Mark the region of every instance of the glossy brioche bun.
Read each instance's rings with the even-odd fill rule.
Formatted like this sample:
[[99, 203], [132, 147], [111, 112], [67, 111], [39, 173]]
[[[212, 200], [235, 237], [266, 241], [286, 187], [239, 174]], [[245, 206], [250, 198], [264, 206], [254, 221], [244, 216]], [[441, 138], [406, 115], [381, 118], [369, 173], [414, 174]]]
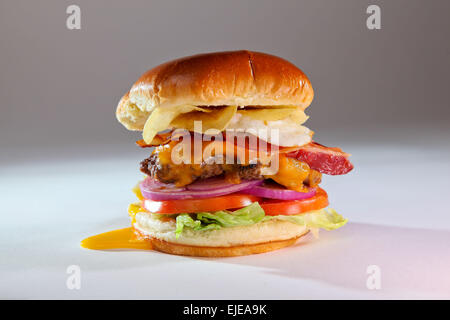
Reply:
[[284, 59], [271, 55], [257, 52], [245, 51], [231, 51], [195, 55], [171, 61], [158, 66], [144, 73], [119, 102], [116, 112], [117, 119], [126, 127], [131, 130], [142, 130], [146, 120], [151, 112], [155, 107], [170, 107], [183, 105], [208, 106], [234, 105], [241, 106], [296, 106], [302, 109], [306, 108], [311, 104], [314, 94], [310, 81], [304, 73], [294, 65]]
[[171, 254], [210, 257], [220, 257], [246, 255], [266, 252], [276, 250], [293, 244], [302, 236], [309, 232], [308, 228], [290, 222], [275, 219], [257, 223], [252, 225], [244, 226], [222, 228], [217, 230], [208, 230], [198, 231], [186, 227], [178, 238], [176, 238], [175, 231], [176, 226], [174, 221], [163, 221], [147, 213], [142, 212], [137, 214], [133, 226], [138, 238], [151, 242], [153, 249]]

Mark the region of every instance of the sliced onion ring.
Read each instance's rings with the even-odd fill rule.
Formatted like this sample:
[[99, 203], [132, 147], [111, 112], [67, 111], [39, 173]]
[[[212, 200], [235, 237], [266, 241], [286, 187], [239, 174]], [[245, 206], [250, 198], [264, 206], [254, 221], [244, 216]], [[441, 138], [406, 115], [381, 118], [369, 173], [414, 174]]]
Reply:
[[245, 180], [238, 184], [234, 184], [227, 182], [222, 178], [212, 178], [198, 181], [192, 184], [187, 187], [179, 188], [169, 184], [163, 184], [148, 176], [144, 181], [140, 183], [141, 192], [144, 198], [157, 201], [168, 200], [198, 199], [215, 197], [233, 193], [246, 189], [250, 189], [263, 183], [262, 180]]
[[[206, 179], [202, 180], [199, 180], [193, 183], [186, 186], [187, 189], [191, 191], [209, 191], [229, 186], [236, 186], [236, 184], [233, 184], [228, 182], [222, 177], [213, 177], [211, 178]], [[260, 181], [261, 185], [262, 181]]]
[[313, 197], [316, 193], [315, 188], [310, 188], [308, 192], [299, 192], [292, 190], [285, 189], [280, 186], [278, 186], [271, 184], [265, 184], [261, 186], [255, 186], [241, 191], [245, 193], [265, 198], [284, 200], [300, 200], [307, 199]]
[[184, 187], [176, 187], [175, 184], [169, 184], [163, 183], [155, 179], [150, 178], [146, 178], [144, 181], [146, 185], [146, 189], [151, 190], [157, 190], [160, 192], [166, 192], [164, 193], [171, 192], [179, 192], [184, 191], [187, 189]]

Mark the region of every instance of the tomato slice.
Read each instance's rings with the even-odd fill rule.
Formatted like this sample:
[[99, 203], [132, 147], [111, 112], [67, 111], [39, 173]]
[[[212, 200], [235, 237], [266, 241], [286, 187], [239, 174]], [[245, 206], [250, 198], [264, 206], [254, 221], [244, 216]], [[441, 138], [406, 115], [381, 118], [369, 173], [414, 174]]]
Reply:
[[261, 198], [251, 195], [236, 193], [233, 194], [216, 197], [201, 199], [171, 200], [161, 201], [157, 201], [146, 199], [142, 200], [142, 206], [148, 211], [153, 213], [168, 214], [186, 213], [209, 212], [230, 209], [238, 209], [249, 205], [254, 202], [261, 202]]
[[322, 188], [317, 188], [316, 195], [308, 199], [300, 200], [280, 200], [261, 198], [256, 196], [238, 193], [211, 198], [199, 199], [174, 200], [158, 201], [143, 199], [141, 206], [151, 213], [169, 214], [206, 212], [208, 212], [230, 209], [238, 209], [249, 205], [254, 202], [259, 202], [266, 215], [294, 215], [304, 213], [309, 211], [321, 209], [328, 206], [328, 197], [326, 192]]
[[291, 200], [287, 201], [283, 200], [268, 199], [264, 199], [259, 203], [265, 212], [265, 214], [273, 216], [278, 215], [294, 215], [304, 213], [309, 211], [316, 210], [324, 208], [328, 205], [328, 197], [326, 192], [322, 188], [317, 188], [316, 195], [310, 198], [302, 200]]

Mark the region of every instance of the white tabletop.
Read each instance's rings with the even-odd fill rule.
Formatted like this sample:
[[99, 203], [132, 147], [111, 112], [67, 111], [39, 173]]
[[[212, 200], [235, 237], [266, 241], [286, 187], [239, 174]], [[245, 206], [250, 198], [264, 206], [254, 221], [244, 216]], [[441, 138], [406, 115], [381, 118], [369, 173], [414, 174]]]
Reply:
[[[319, 240], [310, 236], [298, 245], [271, 253], [233, 258], [210, 259], [173, 256], [151, 251], [91, 251], [79, 247], [80, 240], [88, 236], [129, 225], [126, 207], [134, 198], [130, 189], [142, 175], [137, 170], [140, 159], [136, 154], [118, 158], [110, 155], [91, 157], [61, 158], [24, 163], [6, 162], [0, 168], [0, 190], [1, 204], [0, 245], [2, 256], [0, 263], [0, 298], [51, 298], [74, 299], [84, 298], [187, 299], [242, 299], [389, 298], [450, 298], [450, 211], [448, 203], [450, 184], [450, 151], [437, 148], [426, 150], [409, 146], [376, 148], [372, 147], [346, 146], [345, 150], [352, 153], [355, 169], [350, 175], [335, 177], [324, 176], [323, 187], [328, 191], [331, 206], [351, 221], [344, 227], [332, 232], [321, 231]], [[76, 264], [81, 270], [81, 288], [72, 290], [67, 287], [67, 267]], [[379, 267], [381, 288], [372, 290], [367, 287], [367, 268], [372, 265]]]

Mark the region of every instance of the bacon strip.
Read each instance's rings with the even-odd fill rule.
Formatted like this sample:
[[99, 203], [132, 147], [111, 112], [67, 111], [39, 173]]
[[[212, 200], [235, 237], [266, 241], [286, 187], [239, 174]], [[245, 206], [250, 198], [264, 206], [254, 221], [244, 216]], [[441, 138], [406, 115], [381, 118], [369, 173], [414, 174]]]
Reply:
[[324, 174], [335, 175], [342, 175], [348, 173], [353, 169], [353, 165], [348, 159], [350, 155], [344, 152], [339, 148], [333, 148], [327, 147], [315, 142], [311, 142], [298, 150], [287, 154], [288, 157], [292, 157], [305, 162], [310, 166], [310, 168], [318, 171]]
[[166, 132], [168, 133], [164, 133], [158, 134], [155, 136], [150, 144], [146, 144], [144, 140], [140, 140], [136, 141], [136, 143], [139, 147], [143, 148], [147, 148], [157, 146], [159, 145], [168, 143], [170, 141], [172, 132]]

